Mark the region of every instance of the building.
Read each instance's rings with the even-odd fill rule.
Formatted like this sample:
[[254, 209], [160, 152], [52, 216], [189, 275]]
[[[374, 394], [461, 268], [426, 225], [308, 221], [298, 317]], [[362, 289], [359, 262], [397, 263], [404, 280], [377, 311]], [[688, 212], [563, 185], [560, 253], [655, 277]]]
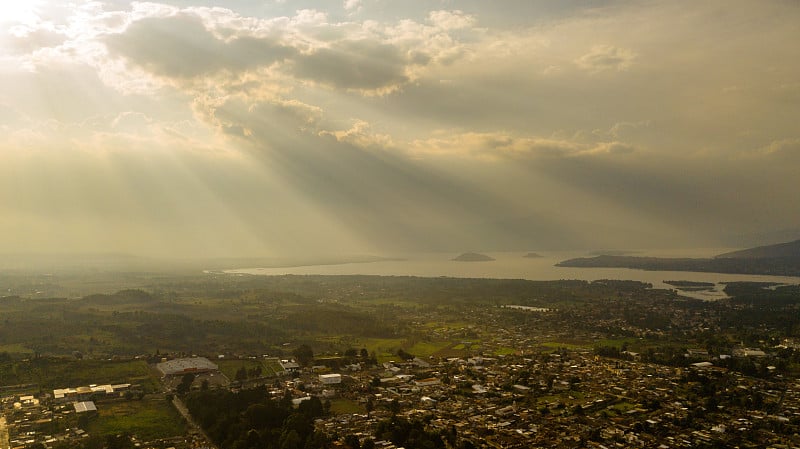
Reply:
[[291, 374], [296, 373], [300, 368], [299, 364], [297, 363], [293, 360], [282, 360], [279, 362], [284, 371], [285, 372]]
[[87, 401], [85, 402], [78, 402], [72, 403], [76, 413], [80, 414], [85, 413], [97, 412], [97, 409], [93, 401]]
[[341, 374], [321, 374], [323, 375], [319, 375], [319, 381], [326, 385], [336, 384], [340, 384], [342, 380], [342, 378]]
[[158, 363], [156, 366], [159, 371], [165, 376], [181, 376], [185, 374], [197, 374], [218, 371], [218, 366], [207, 359], [203, 357], [195, 357], [193, 358], [188, 358], [176, 359]]

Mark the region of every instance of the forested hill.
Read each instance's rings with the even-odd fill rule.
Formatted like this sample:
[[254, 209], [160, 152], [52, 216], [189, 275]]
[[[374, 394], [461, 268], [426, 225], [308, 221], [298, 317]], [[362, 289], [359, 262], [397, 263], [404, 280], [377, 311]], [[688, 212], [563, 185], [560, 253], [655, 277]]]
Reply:
[[669, 258], [603, 255], [594, 257], [570, 259], [557, 264], [557, 266], [569, 267], [623, 268], [640, 269], [654, 271], [684, 271], [763, 275], [800, 276], [800, 240], [792, 242], [762, 247], [722, 254], [712, 258]]
[[737, 251], [722, 254], [715, 257], [716, 259], [727, 258], [747, 259], [770, 258], [800, 258], [800, 239], [795, 241], [773, 245], [763, 246]]

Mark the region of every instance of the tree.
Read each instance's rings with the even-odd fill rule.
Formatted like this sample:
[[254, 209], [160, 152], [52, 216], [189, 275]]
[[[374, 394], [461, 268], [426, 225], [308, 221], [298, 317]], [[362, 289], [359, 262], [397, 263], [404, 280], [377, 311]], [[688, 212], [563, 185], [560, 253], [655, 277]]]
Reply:
[[399, 401], [397, 399], [393, 399], [390, 403], [389, 405], [389, 409], [393, 416], [395, 416], [399, 413], [401, 408], [400, 405]]
[[359, 439], [356, 435], [352, 434], [348, 434], [344, 439], [344, 444], [350, 448], [351, 449], [361, 449], [361, 445]]
[[305, 367], [310, 365], [313, 360], [314, 354], [312, 348], [306, 344], [303, 344], [294, 350], [293, 355], [296, 357], [298, 364]]
[[312, 419], [322, 416], [324, 413], [324, 407], [320, 399], [316, 396], [311, 396], [309, 400], [302, 401], [298, 407], [298, 411], [303, 414]]
[[235, 375], [235, 380], [240, 382], [246, 380], [248, 377], [248, 375], [246, 367], [242, 366], [237, 371]]
[[186, 373], [188, 374], [184, 374], [179, 385], [176, 388], [176, 390], [179, 395], [183, 395], [189, 392], [191, 388], [192, 382], [193, 384], [195, 378], [195, 374], [191, 373]]
[[262, 369], [261, 366], [258, 366], [247, 371], [250, 378], [256, 378], [261, 377], [262, 373]]
[[414, 355], [411, 354], [405, 351], [405, 350], [401, 348], [397, 350], [397, 354], [401, 359], [405, 360], [409, 360], [414, 358]]
[[288, 430], [290, 431], [286, 432], [281, 436], [279, 448], [282, 449], [301, 449], [301, 439], [297, 431], [293, 430]]

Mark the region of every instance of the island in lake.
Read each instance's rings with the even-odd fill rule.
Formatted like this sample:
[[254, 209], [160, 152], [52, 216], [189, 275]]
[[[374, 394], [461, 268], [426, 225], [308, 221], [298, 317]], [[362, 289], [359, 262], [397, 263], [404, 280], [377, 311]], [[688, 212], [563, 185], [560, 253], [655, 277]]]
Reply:
[[523, 256], [525, 258], [542, 258], [543, 256], [539, 254], [532, 252], [530, 252]]
[[495, 259], [489, 256], [483, 254], [471, 252], [467, 252], [460, 255], [453, 259], [453, 261], [468, 262], [475, 262], [494, 261]]
[[791, 242], [766, 246], [722, 254], [712, 258], [668, 258], [604, 255], [593, 257], [571, 259], [555, 264], [562, 267], [601, 268], [627, 268], [654, 271], [682, 271], [785, 276], [800, 276], [800, 240]]

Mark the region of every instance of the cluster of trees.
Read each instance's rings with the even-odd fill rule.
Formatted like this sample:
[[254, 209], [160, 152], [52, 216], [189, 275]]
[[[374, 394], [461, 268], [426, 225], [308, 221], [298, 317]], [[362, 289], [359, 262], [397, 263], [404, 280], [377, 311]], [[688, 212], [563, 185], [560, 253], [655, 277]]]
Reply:
[[429, 430], [427, 425], [422, 421], [417, 419], [411, 420], [398, 416], [394, 416], [389, 419], [379, 422], [375, 434], [378, 439], [391, 441], [398, 447], [402, 447], [426, 449], [443, 449], [447, 447], [453, 448], [456, 447], [456, 441], [457, 437], [455, 428], [451, 428], [447, 430]]
[[327, 436], [314, 430], [313, 420], [325, 414], [325, 408], [319, 398], [314, 397], [301, 403], [298, 409], [293, 409], [290, 395], [286, 395], [280, 400], [269, 399], [265, 386], [243, 390], [236, 393], [225, 390], [204, 390], [192, 392], [186, 396], [185, 404], [195, 419], [213, 441], [222, 449], [295, 449], [328, 448], [330, 443]]
[[262, 376], [263, 370], [261, 366], [257, 366], [253, 368], [248, 369], [247, 367], [243, 366], [236, 371], [235, 377], [235, 381], [242, 381], [246, 380], [250, 378], [258, 378]]

